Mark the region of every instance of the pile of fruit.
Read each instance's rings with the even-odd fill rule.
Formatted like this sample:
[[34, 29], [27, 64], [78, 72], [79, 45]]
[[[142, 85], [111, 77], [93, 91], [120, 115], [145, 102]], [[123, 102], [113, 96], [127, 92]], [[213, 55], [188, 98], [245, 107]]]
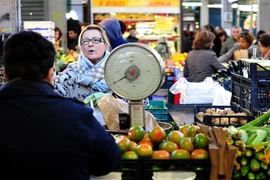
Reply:
[[127, 135], [123, 135], [119, 134], [113, 135], [117, 144], [119, 147], [122, 154], [121, 159], [138, 159], [142, 158], [163, 159], [209, 159], [208, 146], [209, 141], [207, 136], [201, 132], [199, 127], [195, 125], [183, 125], [177, 130], [170, 131], [167, 135], [163, 128], [159, 127], [160, 126], [155, 127], [147, 133], [145, 131], [141, 126], [135, 126], [130, 128]]
[[235, 145], [238, 149], [237, 155], [234, 164], [233, 179], [237, 180], [238, 179], [269, 179], [270, 177], [270, 127], [268, 126], [263, 126], [265, 122], [269, 121], [270, 116], [270, 112], [268, 112], [250, 122], [240, 127], [236, 128], [232, 126], [228, 127], [228, 132], [227, 145]]
[[76, 59], [78, 55], [78, 53], [76, 53], [76, 52], [72, 50], [68, 51], [68, 54], [65, 54], [63, 50], [60, 50], [56, 52], [56, 56], [55, 65], [56, 72], [61, 72], [66, 68], [69, 63], [76, 61]]

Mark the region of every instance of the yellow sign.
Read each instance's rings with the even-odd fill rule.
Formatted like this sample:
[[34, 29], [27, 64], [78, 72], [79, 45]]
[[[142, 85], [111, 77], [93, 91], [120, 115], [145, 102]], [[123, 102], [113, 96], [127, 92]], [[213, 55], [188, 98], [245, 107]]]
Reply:
[[180, 0], [92, 0], [92, 6], [95, 7], [179, 7], [180, 5]]

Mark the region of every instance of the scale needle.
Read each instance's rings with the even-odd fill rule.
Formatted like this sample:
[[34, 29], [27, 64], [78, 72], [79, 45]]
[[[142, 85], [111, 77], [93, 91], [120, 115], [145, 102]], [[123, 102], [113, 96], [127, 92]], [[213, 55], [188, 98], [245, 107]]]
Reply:
[[112, 83], [115, 84], [120, 81], [124, 79], [125, 78], [127, 77], [125, 76], [123, 77], [118, 80]]

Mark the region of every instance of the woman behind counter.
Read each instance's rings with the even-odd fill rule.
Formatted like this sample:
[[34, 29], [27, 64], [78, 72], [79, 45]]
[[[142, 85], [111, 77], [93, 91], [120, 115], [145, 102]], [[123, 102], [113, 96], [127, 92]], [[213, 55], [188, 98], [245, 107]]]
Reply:
[[109, 45], [107, 37], [105, 32], [100, 26], [94, 25], [89, 25], [84, 28], [79, 36], [78, 45], [80, 50], [80, 54], [77, 61], [69, 64], [67, 68], [61, 73], [56, 83], [55, 87], [55, 91], [59, 93], [62, 96], [82, 101], [88, 96], [96, 92], [106, 92], [111, 91], [104, 78], [104, 68], [105, 62], [109, 54]]
[[[253, 34], [248, 32], [242, 32], [244, 33], [240, 33], [237, 38], [237, 43], [235, 43], [233, 47], [225, 54], [224, 54], [217, 59], [222, 63], [228, 62], [230, 60], [238, 60], [242, 58], [251, 58], [252, 56], [253, 51], [252, 50], [253, 46], [252, 46], [254, 38]], [[246, 50], [247, 52], [248, 53], [243, 56], [248, 56], [246, 57], [242, 57], [243, 55], [241, 54], [238, 55], [238, 57], [236, 57], [237, 54], [235, 53], [239, 50]]]
[[185, 77], [191, 82], [202, 82], [206, 77], [210, 77], [220, 69], [225, 69], [225, 68], [218, 60], [216, 54], [212, 49], [214, 38], [215, 40], [215, 35], [211, 32], [206, 30], [202, 30], [197, 32], [195, 38], [193, 42], [192, 51], [190, 51], [185, 62], [184, 71], [184, 77]]

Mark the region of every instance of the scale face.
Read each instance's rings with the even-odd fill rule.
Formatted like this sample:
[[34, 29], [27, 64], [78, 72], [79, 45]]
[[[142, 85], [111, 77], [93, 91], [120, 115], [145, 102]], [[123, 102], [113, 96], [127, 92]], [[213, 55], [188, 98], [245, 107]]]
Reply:
[[143, 103], [143, 99], [147, 98], [153, 94], [159, 89], [162, 84], [163, 80], [165, 76], [165, 66], [163, 60], [157, 51], [146, 45], [138, 43], [129, 43], [120, 46], [113, 50], [109, 56], [105, 64], [105, 79], [108, 85], [114, 93], [121, 97], [129, 100], [129, 106], [130, 126], [138, 125], [144, 127], [145, 127], [145, 112]]
[[159, 54], [155, 50], [148, 46], [143, 44], [137, 43], [129, 43], [120, 46], [113, 50], [109, 56], [106, 62], [105, 67], [105, 79], [108, 85], [114, 93], [123, 98], [130, 100], [135, 100], [135, 101], [144, 99], [155, 93], [160, 87], [162, 83], [165, 76], [165, 66], [163, 60]]

